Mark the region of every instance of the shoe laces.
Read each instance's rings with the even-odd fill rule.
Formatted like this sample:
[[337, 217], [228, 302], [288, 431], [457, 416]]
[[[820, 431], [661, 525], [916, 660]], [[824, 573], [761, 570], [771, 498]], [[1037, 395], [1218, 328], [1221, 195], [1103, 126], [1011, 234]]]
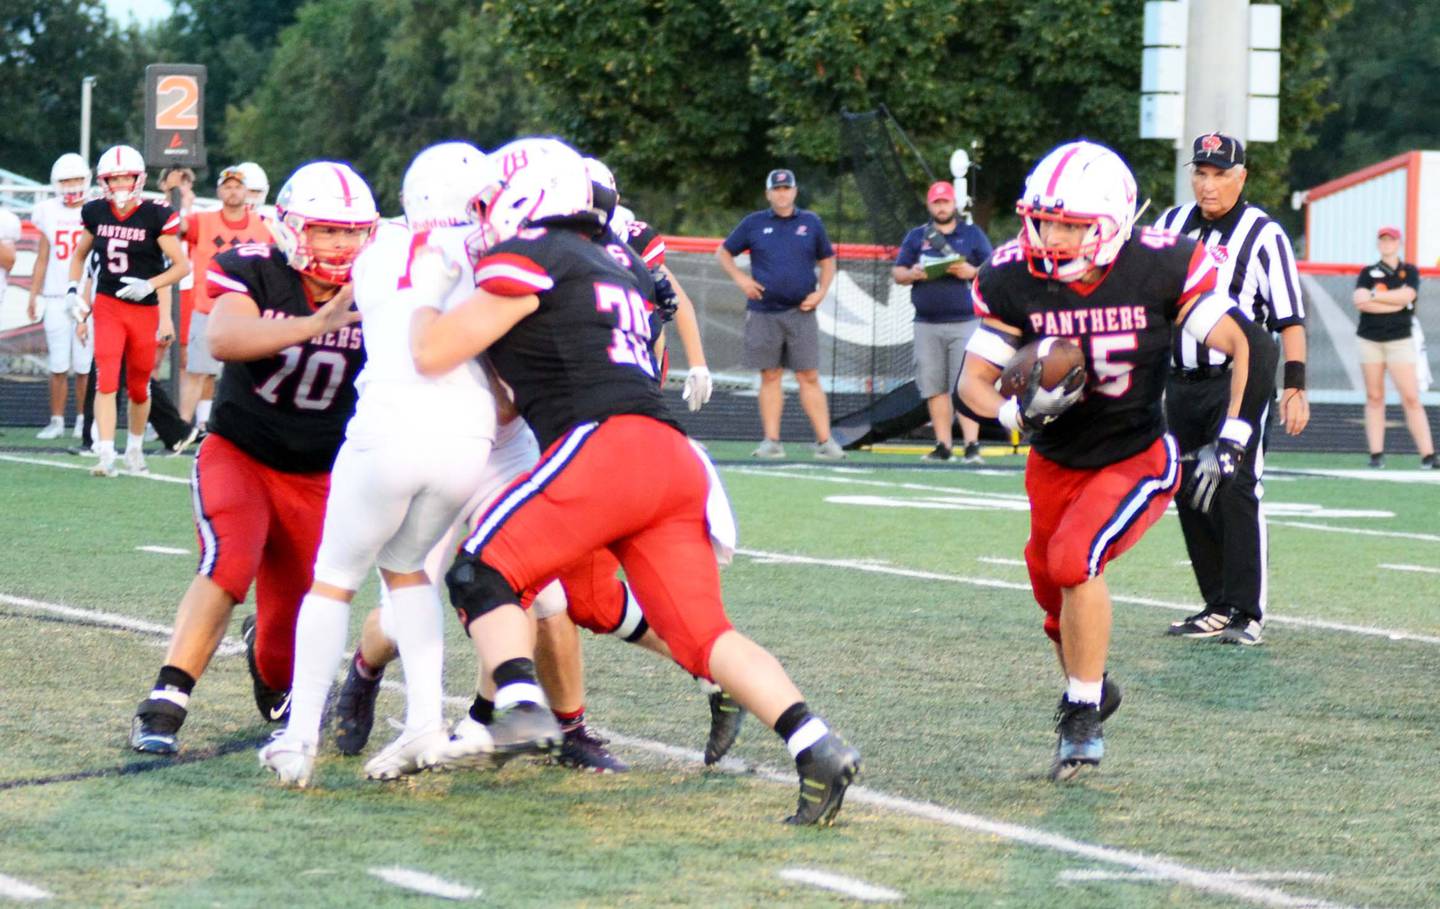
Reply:
[[585, 723], [563, 732], [566, 743], [572, 742], [581, 747], [600, 748], [608, 744], [609, 740], [593, 733]]

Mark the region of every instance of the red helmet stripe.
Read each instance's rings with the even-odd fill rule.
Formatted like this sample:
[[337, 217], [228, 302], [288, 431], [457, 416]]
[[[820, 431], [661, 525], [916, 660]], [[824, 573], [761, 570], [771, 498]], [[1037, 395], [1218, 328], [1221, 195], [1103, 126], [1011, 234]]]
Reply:
[[1071, 147], [1062, 157], [1051, 177], [1046, 190], [1046, 196], [1053, 196], [1057, 188], [1058, 182], [1065, 167], [1073, 156], [1080, 150], [1081, 146], [1077, 144]]
[[332, 167], [340, 183], [342, 192], [346, 206], [348, 207], [353, 204], [352, 195], [343, 170], [337, 166]]

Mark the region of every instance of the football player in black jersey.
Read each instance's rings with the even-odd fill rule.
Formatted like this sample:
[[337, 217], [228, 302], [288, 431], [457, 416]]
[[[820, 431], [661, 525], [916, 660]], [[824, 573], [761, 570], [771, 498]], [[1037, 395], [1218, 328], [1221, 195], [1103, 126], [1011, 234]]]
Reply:
[[860, 766], [860, 756], [812, 713], [777, 659], [731, 627], [721, 602], [717, 555], [733, 554], [733, 520], [710, 462], [671, 420], [655, 379], [647, 311], [654, 285], [619, 262], [596, 240], [601, 228], [583, 161], [557, 140], [521, 140], [494, 153], [499, 175], [485, 218], [493, 242], [476, 266], [477, 293], [444, 315], [422, 308], [412, 324], [412, 345], [420, 371], [435, 375], [485, 350], [546, 452], [534, 470], [489, 508], [447, 576], [451, 599], [472, 638], [497, 710], [492, 730], [497, 752], [553, 749], [558, 731], [535, 680], [528, 620], [520, 605], [522, 591], [547, 581], [599, 548], [609, 549], [619, 560], [649, 623], [684, 669], [717, 682], [786, 741], [801, 776], [801, 799], [790, 823], [829, 824]]
[[215, 300], [206, 335], [214, 357], [225, 362], [206, 438], [198, 451], [192, 484], [194, 515], [200, 546], [199, 571], [181, 600], [165, 663], [149, 696], [138, 705], [129, 742], [139, 752], [174, 754], [192, 690], [222, 640], [233, 609], [256, 585], [256, 613], [242, 626], [258, 709], [266, 720], [277, 723], [287, 717], [297, 614], [309, 587], [322, 527], [331, 469], [356, 403], [354, 380], [365, 360], [359, 314], [351, 309], [350, 269], [379, 218], [371, 192], [361, 177], [341, 162], [311, 162], [295, 172], [276, 198], [275, 245], [244, 244], [214, 258], [205, 291]]
[[90, 311], [80, 298], [79, 285], [92, 248], [98, 252], [99, 266], [94, 297], [94, 344], [97, 384], [94, 408], [98, 461], [91, 473], [112, 478], [118, 474], [114, 444], [122, 356], [125, 361], [125, 383], [130, 401], [125, 466], [131, 473], [146, 473], [142, 444], [150, 410], [149, 379], [156, 362], [157, 345], [168, 345], [174, 338], [173, 318], [168, 300], [162, 305], [156, 291], [179, 282], [191, 270], [178, 238], [180, 217], [163, 203], [140, 198], [145, 176], [144, 160], [138, 150], [122, 145], [105, 150], [97, 164], [96, 175], [106, 197], [86, 203], [81, 210], [82, 228], [70, 265], [67, 304], [78, 322], [83, 324]]
[[[1195, 481], [1182, 494], [1207, 511], [1219, 487], [1232, 478], [1273, 392], [1277, 353], [1272, 339], [1236, 310], [1233, 300], [1214, 291], [1216, 265], [1207, 250], [1189, 239], [1147, 228], [1132, 236], [1137, 200], [1136, 184], [1124, 160], [1103, 145], [1082, 141], [1060, 145], [1037, 164], [1016, 207], [1024, 222], [1018, 239], [998, 248], [976, 277], [975, 303], [985, 322], [969, 344], [958, 388], [965, 403], [981, 416], [998, 418], [1007, 428], [1034, 432], [1026, 473], [1032, 527], [1025, 554], [1035, 598], [1045, 613], [1044, 631], [1052, 638], [1067, 684], [1059, 706], [1058, 742], [1050, 776], [1060, 782], [1098, 764], [1103, 754], [1102, 720], [1119, 704], [1119, 689], [1104, 677], [1111, 623], [1111, 603], [1103, 573], [1106, 564], [1133, 545], [1159, 518], [1175, 494], [1180, 475], [1175, 442], [1166, 431], [1161, 404], [1173, 326], [1235, 359], [1228, 416], [1215, 441], [1199, 452]], [[1003, 400], [994, 384], [1018, 347], [1044, 335], [1072, 338], [1085, 353], [1084, 381], [1072, 389], [1063, 383], [1048, 391], [1040, 384], [1040, 362], [1020, 395]]]

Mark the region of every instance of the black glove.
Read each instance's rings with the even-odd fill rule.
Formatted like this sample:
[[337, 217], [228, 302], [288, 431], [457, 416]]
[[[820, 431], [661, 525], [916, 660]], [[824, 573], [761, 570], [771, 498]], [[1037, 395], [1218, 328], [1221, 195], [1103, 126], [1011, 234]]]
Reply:
[[672, 320], [678, 307], [677, 295], [669, 278], [665, 273], [657, 270], [653, 274], [656, 297], [655, 303], [662, 322], [668, 322]]
[[1185, 493], [1192, 508], [1204, 514], [1210, 513], [1219, 492], [1234, 476], [1243, 463], [1245, 451], [1242, 445], [1231, 439], [1221, 438], [1198, 450], [1194, 456], [1195, 466]]

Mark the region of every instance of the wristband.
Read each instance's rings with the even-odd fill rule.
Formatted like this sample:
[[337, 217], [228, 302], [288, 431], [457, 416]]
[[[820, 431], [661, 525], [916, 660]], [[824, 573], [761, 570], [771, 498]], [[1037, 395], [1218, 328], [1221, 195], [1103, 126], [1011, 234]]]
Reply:
[[1288, 360], [1284, 363], [1283, 384], [1284, 389], [1293, 389], [1304, 390], [1306, 386], [1306, 361]]
[[1247, 446], [1253, 433], [1253, 429], [1249, 423], [1239, 418], [1227, 418], [1221, 428], [1218, 438], [1234, 442], [1242, 447]]

